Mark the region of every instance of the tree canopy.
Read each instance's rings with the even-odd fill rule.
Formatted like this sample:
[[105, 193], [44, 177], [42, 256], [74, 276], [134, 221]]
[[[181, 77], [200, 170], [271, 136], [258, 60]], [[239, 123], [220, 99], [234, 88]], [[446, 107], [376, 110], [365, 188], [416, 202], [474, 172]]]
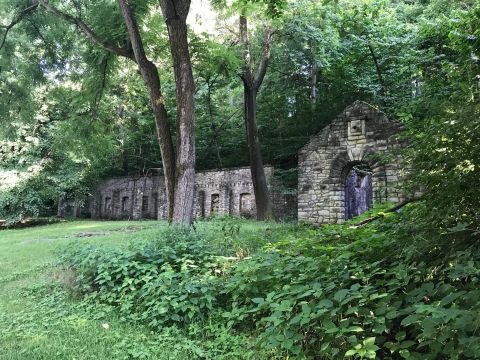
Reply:
[[[297, 153], [310, 137], [327, 125], [340, 110], [356, 99], [367, 101], [406, 124], [410, 134], [411, 183], [437, 202], [437, 219], [472, 218], [475, 194], [471, 187], [478, 170], [477, 150], [479, 85], [479, 5], [474, 1], [455, 2], [442, 0], [413, 1], [365, 0], [302, 1], [235, 1], [229, 11], [221, 0], [210, 2], [217, 19], [209, 32], [197, 33], [191, 30], [188, 36], [195, 88], [196, 142], [196, 169], [207, 169], [249, 165], [248, 146], [243, 125], [242, 46], [239, 42], [237, 13], [243, 10], [249, 17], [251, 59], [258, 63], [261, 55], [266, 23], [274, 26], [269, 67], [257, 98], [257, 124], [264, 163], [275, 165], [286, 183], [295, 189]], [[0, 108], [2, 126], [1, 165], [5, 171], [15, 170], [24, 183], [33, 174], [56, 180], [51, 192], [43, 202], [51, 203], [58, 194], [58, 183], [66, 196], [88, 195], [88, 185], [100, 177], [124, 174], [143, 174], [162, 167], [153, 116], [149, 108], [148, 93], [141, 83], [135, 64], [128, 61], [128, 56], [114, 56], [107, 48], [132, 50], [117, 3], [109, 1], [73, 1], [48, 3], [74, 19], [78, 18], [102, 40], [78, 35], [78, 28], [48, 11], [42, 11], [30, 1], [1, 1]], [[164, 101], [170, 119], [176, 118], [175, 79], [166, 28], [158, 1], [136, 1], [133, 6], [147, 56], [159, 69]], [[171, 120], [168, 125], [174, 138], [178, 131]], [[446, 204], [462, 203], [461, 208]]]

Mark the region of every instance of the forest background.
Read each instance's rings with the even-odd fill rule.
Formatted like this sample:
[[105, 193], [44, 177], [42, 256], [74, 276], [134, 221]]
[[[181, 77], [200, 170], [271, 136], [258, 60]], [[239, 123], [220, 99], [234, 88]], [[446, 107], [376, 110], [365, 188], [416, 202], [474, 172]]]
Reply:
[[[248, 17], [251, 58], [258, 63], [264, 49], [266, 31], [272, 29], [270, 60], [257, 99], [257, 119], [263, 162], [274, 165], [284, 182], [292, 189], [296, 189], [297, 151], [316, 133], [328, 124], [346, 106], [358, 98], [370, 103], [406, 124], [412, 146], [403, 154], [413, 168], [412, 183], [431, 194], [436, 218], [446, 219], [449, 215], [473, 218], [474, 183], [478, 169], [478, 103], [480, 95], [479, 4], [475, 1], [418, 0], [390, 1], [386, 0], [290, 1], [238, 1], [227, 6], [221, 1], [193, 3], [190, 15], [189, 45], [195, 85], [196, 145], [196, 168], [200, 170], [250, 165], [243, 116], [244, 87], [240, 76], [244, 68], [243, 49], [238, 27], [238, 13]], [[2, 122], [0, 150], [1, 177], [0, 217], [14, 220], [46, 213], [60, 197], [86, 199], [95, 183], [101, 178], [119, 175], [145, 175], [162, 166], [156, 130], [147, 91], [134, 63], [108, 52], [61, 18], [40, 9], [28, 10], [29, 1], [2, 1], [0, 52], [0, 118]], [[175, 119], [175, 80], [165, 21], [156, 1], [136, 1], [133, 6], [147, 55], [159, 69], [165, 105], [170, 119]], [[73, 1], [57, 4], [62, 11], [82, 18], [97, 34], [119, 45], [129, 43], [116, 1]], [[169, 120], [173, 138], [176, 133], [175, 121]]]

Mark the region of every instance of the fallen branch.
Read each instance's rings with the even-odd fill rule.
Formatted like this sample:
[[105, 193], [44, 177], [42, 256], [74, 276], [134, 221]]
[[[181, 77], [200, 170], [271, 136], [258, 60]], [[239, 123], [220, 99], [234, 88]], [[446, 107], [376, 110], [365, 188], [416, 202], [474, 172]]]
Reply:
[[395, 212], [403, 207], [408, 204], [415, 201], [420, 200], [417, 198], [410, 198], [412, 199], [407, 199], [386, 210], [381, 213], [378, 214], [370, 217], [366, 219], [352, 225], [353, 228], [355, 228], [363, 226], [367, 224], [380, 218], [384, 217], [383, 213], [388, 213]]

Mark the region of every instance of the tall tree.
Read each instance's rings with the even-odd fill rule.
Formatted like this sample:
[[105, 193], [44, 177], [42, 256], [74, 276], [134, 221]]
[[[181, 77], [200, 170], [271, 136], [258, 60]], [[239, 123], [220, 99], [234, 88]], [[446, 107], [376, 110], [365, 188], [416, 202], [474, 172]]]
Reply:
[[136, 19], [128, 0], [118, 0], [118, 4], [128, 32], [129, 43], [124, 46], [118, 46], [118, 42], [108, 40], [99, 35], [79, 16], [74, 16], [53, 5], [47, 0], [38, 0], [22, 10], [16, 18], [10, 24], [5, 26], [5, 37], [10, 29], [23, 18], [26, 13], [39, 6], [48, 12], [72, 24], [92, 42], [100, 46], [109, 52], [133, 61], [137, 64], [145, 84], [149, 91], [150, 100], [155, 119], [160, 146], [166, 184], [167, 198], [169, 205], [169, 217], [180, 223], [191, 223], [193, 219], [193, 199], [195, 175], [194, 100], [194, 85], [188, 48], [186, 19], [190, 6], [190, 0], [172, 1], [159, 1], [169, 32], [170, 47], [174, 64], [177, 92], [177, 157], [175, 152], [163, 95], [161, 89], [160, 79], [156, 65], [146, 56], [142, 39]]
[[137, 21], [127, 0], [118, 0], [119, 6], [126, 25], [132, 47], [134, 58], [138, 65], [141, 74], [145, 84], [149, 90], [150, 101], [154, 113], [162, 156], [162, 160], [164, 171], [165, 183], [167, 191], [167, 197], [169, 205], [169, 217], [173, 217], [174, 221], [178, 219], [174, 216], [175, 200], [175, 156], [172, 138], [170, 132], [169, 124], [163, 96], [157, 67], [153, 62], [148, 59], [145, 53], [142, 39], [138, 27]]
[[272, 39], [273, 31], [272, 27], [268, 26], [265, 31], [261, 60], [255, 75], [254, 66], [253, 57], [250, 48], [248, 33], [248, 23], [245, 13], [242, 13], [239, 18], [240, 30], [240, 43], [243, 49], [244, 66], [241, 76], [244, 88], [244, 114], [250, 161], [251, 174], [254, 188], [258, 220], [268, 220], [273, 219], [273, 211], [272, 200], [270, 196], [265, 175], [256, 118], [257, 108], [257, 95], [266, 73], [270, 57], [270, 50]]
[[175, 174], [176, 179], [174, 218], [183, 223], [192, 223], [194, 216], [194, 195], [195, 173], [195, 88], [188, 44], [186, 20], [190, 9], [191, 0], [159, 0], [160, 6], [168, 29], [170, 49], [172, 56], [175, 76], [176, 88], [177, 116], [177, 157]]

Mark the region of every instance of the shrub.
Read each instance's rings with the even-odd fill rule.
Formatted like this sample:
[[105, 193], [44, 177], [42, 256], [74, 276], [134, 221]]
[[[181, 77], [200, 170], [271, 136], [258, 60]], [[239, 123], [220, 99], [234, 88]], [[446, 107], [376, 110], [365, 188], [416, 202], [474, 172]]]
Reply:
[[[459, 242], [447, 252], [441, 247], [435, 251], [427, 247], [422, 252], [422, 243], [404, 240], [398, 228], [398, 219], [384, 220], [381, 232], [372, 226], [356, 229], [338, 225], [315, 230], [299, 227], [272, 233], [280, 237], [273, 243], [267, 230], [264, 235], [265, 248], [245, 258], [228, 258], [216, 255], [210, 241], [216, 244], [219, 236], [208, 238], [204, 233], [174, 229], [163, 232], [160, 238], [153, 240], [140, 250], [132, 248], [124, 250], [75, 249], [68, 254], [66, 264], [77, 271], [77, 289], [95, 303], [104, 303], [115, 306], [124, 318], [144, 322], [154, 328], [171, 324], [183, 326], [200, 322], [218, 324], [224, 323], [232, 333], [259, 335], [261, 346], [276, 356], [291, 356], [328, 359], [356, 358], [457, 359], [475, 358], [480, 351], [480, 342], [476, 330], [480, 324], [480, 251], [471, 241]], [[450, 233], [442, 235], [444, 243], [458, 237], [458, 229], [452, 229]]]
[[164, 233], [164, 238], [159, 241], [153, 241], [141, 250], [126, 249], [122, 250], [114, 249], [108, 251], [91, 247], [70, 249], [64, 259], [65, 265], [74, 269], [77, 274], [75, 290], [88, 295], [89, 299], [117, 307], [124, 318], [145, 321], [151, 326], [175, 323], [189, 323], [195, 320], [204, 319], [213, 308], [220, 285], [220, 276], [225, 261], [220, 257], [214, 256], [209, 246], [199, 240], [197, 235], [192, 231], [181, 229], [173, 229]]

